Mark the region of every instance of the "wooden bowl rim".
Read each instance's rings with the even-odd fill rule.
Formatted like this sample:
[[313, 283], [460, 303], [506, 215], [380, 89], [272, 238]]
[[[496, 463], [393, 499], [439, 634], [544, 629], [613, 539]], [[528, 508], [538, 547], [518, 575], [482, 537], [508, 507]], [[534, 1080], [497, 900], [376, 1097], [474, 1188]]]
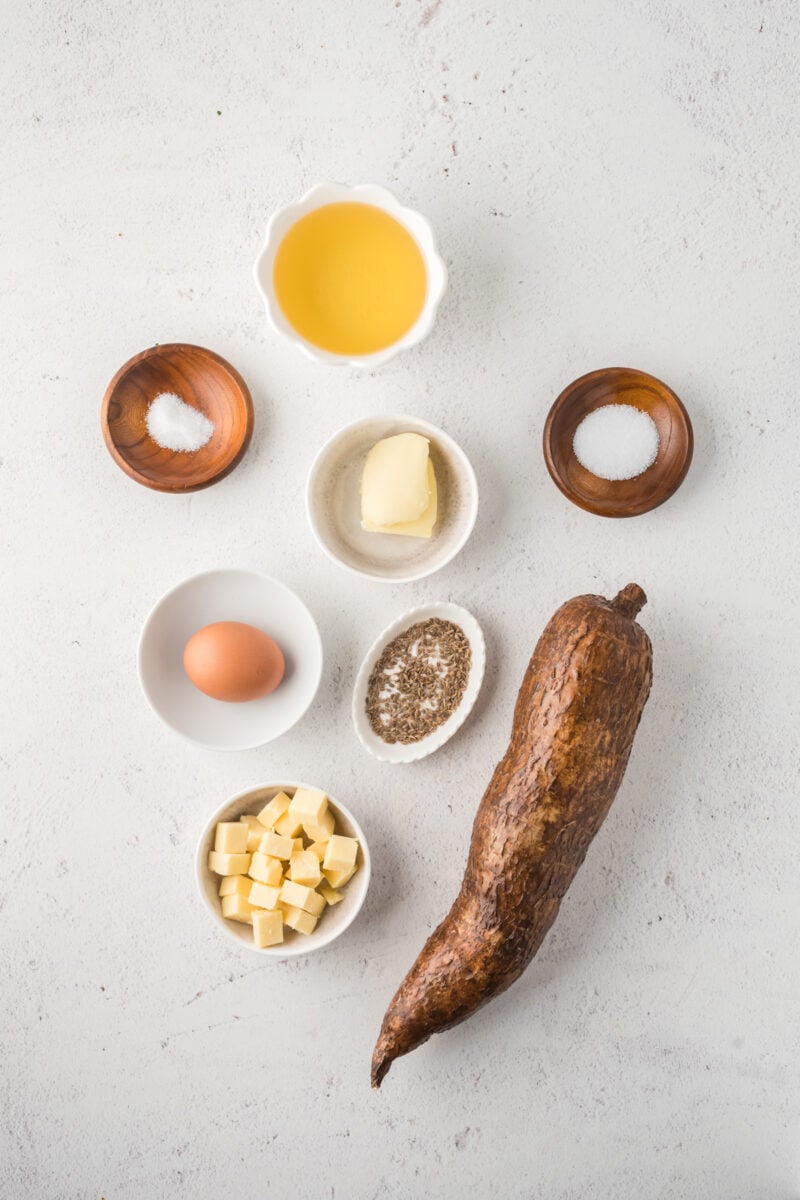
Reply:
[[[636, 368], [622, 367], [605, 367], [586, 373], [574, 380], [561, 391], [550, 408], [543, 431], [543, 452], [548, 471], [553, 481], [565, 497], [578, 507], [595, 515], [618, 519], [642, 515], [657, 508], [668, 500], [684, 482], [693, 458], [694, 441], [693, 428], [686, 408], [676, 393], [665, 383], [648, 372]], [[551, 448], [553, 427], [556, 418], [569, 403], [578, 387], [588, 381], [601, 378], [620, 379], [632, 376], [647, 380], [663, 395], [666, 402], [683, 427], [686, 439], [684, 458], [679, 473], [671, 485], [658, 491], [646, 502], [631, 502], [624, 511], [608, 508], [602, 501], [592, 502], [574, 492], [556, 467]]]
[[[106, 388], [101, 407], [101, 426], [105, 444], [115, 462], [134, 481], [150, 489], [164, 493], [181, 494], [202, 490], [222, 480], [239, 465], [251, 441], [254, 424], [254, 409], [250, 391], [242, 376], [230, 362], [213, 350], [191, 343], [165, 343], [151, 346], [133, 356], [121, 365]], [[245, 404], [246, 420], [241, 442], [234, 456], [227, 465], [210, 477], [196, 483], [168, 484], [144, 476], [122, 455], [112, 437], [108, 417], [110, 402], [120, 381], [128, 371], [142, 361], [159, 354], [189, 351], [197, 352], [201, 355], [213, 360], [231, 377]]]

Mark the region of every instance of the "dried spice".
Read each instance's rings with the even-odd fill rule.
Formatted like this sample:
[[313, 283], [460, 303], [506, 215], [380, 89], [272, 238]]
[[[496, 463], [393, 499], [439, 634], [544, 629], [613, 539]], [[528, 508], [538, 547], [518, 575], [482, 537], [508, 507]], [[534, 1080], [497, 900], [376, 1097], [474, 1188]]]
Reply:
[[457, 624], [437, 618], [431, 618], [411, 626], [388, 644], [373, 667], [367, 687], [366, 713], [372, 731], [385, 742], [408, 744], [418, 742], [446, 722], [459, 706], [467, 684], [471, 662], [471, 647], [467, 637]]

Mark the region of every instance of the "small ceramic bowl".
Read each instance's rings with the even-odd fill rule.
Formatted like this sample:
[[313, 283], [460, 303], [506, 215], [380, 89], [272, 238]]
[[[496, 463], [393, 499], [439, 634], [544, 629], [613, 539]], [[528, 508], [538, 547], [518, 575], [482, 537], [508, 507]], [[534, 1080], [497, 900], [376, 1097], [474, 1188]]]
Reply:
[[[163, 722], [185, 738], [215, 750], [245, 750], [270, 742], [284, 733], [302, 718], [316, 695], [322, 672], [322, 644], [314, 618], [298, 597], [285, 584], [264, 575], [240, 570], [216, 570], [190, 577], [166, 593], [152, 610], [142, 629], [138, 651], [139, 679], [147, 701]], [[187, 640], [202, 627], [218, 621], [238, 621], [255, 626], [272, 636], [284, 653], [286, 668], [284, 677], [273, 693], [250, 702], [232, 703], [215, 700], [199, 691], [190, 681], [183, 668], [183, 653]]]
[[[254, 418], [252, 400], [246, 384], [235, 368], [213, 351], [187, 344], [168, 344], [150, 348], [133, 357], [120, 368], [108, 386], [102, 403], [101, 424], [106, 446], [117, 464], [131, 478], [146, 487], [163, 492], [184, 493], [199, 490], [220, 481], [238, 465], [245, 453], [252, 435]], [[199, 410], [214, 423], [214, 433], [207, 444], [193, 452], [177, 452], [160, 447], [148, 434], [145, 415], [152, 400], [161, 392], [175, 393], [187, 404]]]
[[[287, 339], [315, 362], [326, 365], [348, 365], [361, 368], [372, 369], [382, 365], [399, 352], [419, 343], [431, 331], [447, 280], [446, 268], [437, 251], [431, 226], [421, 214], [402, 205], [392, 193], [383, 187], [368, 184], [352, 186], [326, 182], [314, 187], [298, 201], [276, 211], [268, 223], [264, 245], [255, 263], [255, 280], [266, 307], [267, 318], [272, 328]], [[427, 276], [427, 290], [423, 307], [415, 323], [400, 339], [376, 353], [350, 356], [331, 353], [308, 341], [292, 326], [284, 314], [276, 296], [273, 277], [275, 258], [279, 245], [290, 228], [301, 218], [313, 211], [327, 205], [342, 202], [362, 203], [380, 208], [400, 223], [413, 237], [423, 257]]]
[[[474, 527], [478, 509], [478, 486], [474, 471], [463, 450], [444, 431], [422, 420], [398, 415], [361, 419], [341, 429], [321, 448], [312, 465], [306, 485], [306, 508], [313, 536], [328, 557], [352, 573], [387, 583], [409, 582], [431, 575], [449, 563], [465, 545]], [[367, 454], [377, 441], [402, 432], [416, 432], [429, 439], [431, 457], [437, 481], [438, 518], [430, 539], [367, 532], [361, 529], [361, 477]]]
[[195, 865], [196, 879], [201, 899], [216, 925], [233, 941], [255, 953], [276, 959], [294, 958], [322, 949], [338, 938], [354, 921], [364, 903], [370, 882], [371, 862], [367, 842], [361, 827], [347, 808], [329, 796], [329, 805], [336, 819], [336, 832], [359, 839], [358, 861], [359, 869], [343, 890], [344, 898], [339, 904], [325, 909], [313, 933], [305, 935], [292, 931], [283, 943], [261, 949], [254, 945], [251, 927], [223, 917], [218, 892], [220, 877], [208, 870], [208, 855], [214, 844], [216, 824], [220, 821], [237, 821], [240, 816], [250, 813], [257, 814], [269, 800], [283, 790], [292, 795], [297, 788], [311, 786], [306, 784], [281, 782], [252, 788], [238, 794], [221, 806], [209, 819], [199, 839]]
[[[677, 395], [665, 384], [649, 374], [629, 368], [606, 368], [589, 373], [574, 381], [558, 396], [547, 417], [543, 438], [544, 457], [551, 477], [563, 494], [576, 505], [596, 515], [618, 518], [640, 515], [654, 509], [671, 497], [683, 481], [691, 463], [693, 448], [693, 431], [687, 412]], [[594, 475], [579, 463], [573, 449], [573, 440], [578, 426], [588, 413], [610, 404], [628, 404], [648, 414], [656, 424], [659, 436], [659, 451], [653, 464], [640, 475], [627, 480], [609, 481]]]
[[[456, 604], [439, 602], [414, 608], [405, 613], [384, 630], [370, 648], [361, 665], [354, 688], [352, 710], [354, 726], [362, 745], [375, 757], [381, 761], [391, 763], [410, 763], [430, 755], [448, 741], [462, 726], [474, 705], [482, 683], [485, 669], [485, 641], [479, 624], [469, 612]], [[460, 626], [470, 642], [471, 662], [468, 680], [461, 702], [450, 718], [426, 737], [415, 743], [387, 743], [372, 731], [366, 712], [366, 703], [369, 681], [374, 666], [386, 646], [410, 626], [434, 618], [449, 621]]]

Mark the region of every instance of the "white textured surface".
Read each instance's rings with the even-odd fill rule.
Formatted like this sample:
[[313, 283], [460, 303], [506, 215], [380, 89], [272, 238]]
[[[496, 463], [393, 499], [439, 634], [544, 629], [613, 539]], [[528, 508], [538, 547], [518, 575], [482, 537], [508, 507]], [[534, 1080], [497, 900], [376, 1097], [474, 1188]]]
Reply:
[[[0, 486], [3, 510], [2, 803], [0, 966], [3, 1044], [0, 1194], [6, 1199], [294, 1196], [301, 1200], [444, 1197], [786, 1200], [798, 1192], [800, 917], [797, 715], [798, 140], [800, 17], [792, 0], [584, 0], [475, 6], [452, 1], [43, 3], [4, 7], [4, 384]], [[651, 595], [641, 619], [655, 642], [655, 685], [623, 788], [536, 963], [512, 990], [469, 1022], [397, 1064], [378, 1095], [368, 1088], [368, 1059], [385, 1003], [457, 889], [474, 808], [507, 736], [514, 697], [531, 647], [555, 606], [577, 591], [611, 591], [632, 578]], [[385, 183], [434, 222], [451, 285], [431, 339], [373, 376], [324, 372], [269, 334], [250, 271], [270, 212], [324, 177]], [[320, 697], [304, 722], [272, 747], [231, 757], [186, 746], [153, 718], [137, 689], [134, 656], [138, 628], [156, 597], [183, 575], [230, 564], [279, 575], [314, 608], [328, 652]], [[364, 912], [340, 944], [304, 963], [264, 964], [220, 939], [193, 894], [193, 844], [210, 810], [242, 787], [280, 776], [316, 781], [353, 808], [369, 834], [376, 872]], [[475, 462], [483, 494], [478, 528], [459, 559], [435, 579], [392, 589], [347, 576], [318, 552], [302, 519], [303, 480], [315, 448], [345, 420], [383, 411], [409, 411], [448, 428]], [[128, 481], [106, 454], [97, 423], [103, 388], [121, 362], [148, 343], [193, 340], [228, 356], [251, 384], [258, 417], [245, 462], [219, 486], [185, 499], [151, 493]], [[572, 509], [547, 478], [538, 441], [547, 406], [570, 378], [604, 364], [635, 365], [664, 378], [686, 402], [696, 427], [696, 463], [668, 506], [630, 523], [605, 521]], [[464, 602], [488, 633], [488, 678], [470, 723], [438, 755], [403, 771], [364, 754], [349, 724], [350, 687], [364, 648], [398, 611], [436, 597]]]

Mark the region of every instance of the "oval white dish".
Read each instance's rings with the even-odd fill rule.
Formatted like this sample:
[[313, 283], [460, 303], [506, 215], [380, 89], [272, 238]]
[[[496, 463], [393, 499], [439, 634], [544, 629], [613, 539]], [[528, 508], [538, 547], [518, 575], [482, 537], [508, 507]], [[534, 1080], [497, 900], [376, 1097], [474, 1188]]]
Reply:
[[250, 788], [231, 798], [211, 815], [199, 839], [195, 862], [196, 881], [201, 899], [209, 914], [224, 934], [255, 953], [278, 959], [294, 958], [324, 948], [341, 935], [356, 918], [365, 900], [371, 876], [371, 861], [367, 842], [360, 825], [346, 807], [329, 796], [329, 804], [336, 818], [337, 831], [359, 840], [358, 871], [343, 889], [344, 898], [339, 904], [325, 909], [316, 929], [308, 936], [292, 932], [290, 941], [266, 948], [255, 947], [250, 926], [223, 917], [218, 892], [220, 877], [208, 870], [208, 853], [213, 849], [216, 825], [220, 821], [235, 821], [248, 812], [255, 814], [279, 792], [284, 790], [291, 794], [299, 787], [311, 786], [306, 784], [282, 782]]
[[[171, 589], [157, 603], [144, 623], [138, 647], [138, 665], [140, 684], [152, 709], [168, 726], [187, 739], [212, 749], [241, 750], [253, 748], [274, 740], [301, 719], [316, 695], [322, 672], [322, 642], [314, 619], [304, 604], [285, 584], [264, 575], [242, 570], [214, 570], [188, 578]], [[222, 620], [240, 621], [264, 630], [277, 642], [285, 656], [286, 672], [280, 685], [267, 696], [243, 703], [225, 703], [206, 696], [191, 683], [183, 668], [183, 651], [188, 638], [205, 625]]]
[[[372, 370], [386, 362], [399, 352], [421, 342], [431, 331], [447, 281], [446, 267], [437, 251], [432, 227], [420, 213], [402, 205], [392, 192], [381, 186], [369, 184], [350, 186], [332, 182], [323, 182], [310, 189], [301, 199], [276, 211], [269, 220], [264, 243], [255, 264], [255, 282], [264, 302], [268, 321], [273, 330], [296, 346], [312, 361], [325, 365], [348, 365]], [[427, 278], [426, 298], [421, 312], [414, 324], [400, 339], [376, 353], [358, 356], [337, 355], [320, 348], [302, 337], [286, 318], [276, 296], [273, 279], [274, 262], [278, 247], [289, 229], [301, 218], [311, 212], [330, 203], [353, 202], [373, 205], [386, 212], [406, 228], [416, 241], [425, 263]]]
[[[425, 757], [437, 750], [449, 740], [464, 723], [475, 703], [482, 683], [485, 669], [485, 643], [482, 631], [476, 619], [461, 606], [446, 602], [436, 602], [411, 609], [397, 619], [383, 631], [370, 648], [361, 665], [354, 688], [352, 710], [353, 720], [357, 735], [363, 746], [380, 761], [391, 763], [410, 763]], [[471, 664], [468, 680], [460, 705], [449, 719], [420, 741], [410, 744], [385, 742], [373, 732], [366, 715], [366, 702], [369, 680], [374, 665], [387, 644], [410, 626], [432, 618], [437, 618], [458, 624], [469, 639], [471, 650]]]
[[[392, 583], [415, 581], [440, 570], [460, 552], [472, 532], [478, 513], [478, 485], [470, 460], [454, 440], [440, 428], [416, 418], [395, 414], [360, 419], [342, 428], [323, 445], [312, 464], [306, 484], [306, 508], [309, 525], [319, 546], [332, 560], [352, 573], [378, 581]], [[431, 456], [437, 480], [439, 514], [431, 537], [426, 539], [363, 531], [361, 527], [360, 479], [368, 452], [380, 439], [402, 432], [416, 432], [429, 439]]]

